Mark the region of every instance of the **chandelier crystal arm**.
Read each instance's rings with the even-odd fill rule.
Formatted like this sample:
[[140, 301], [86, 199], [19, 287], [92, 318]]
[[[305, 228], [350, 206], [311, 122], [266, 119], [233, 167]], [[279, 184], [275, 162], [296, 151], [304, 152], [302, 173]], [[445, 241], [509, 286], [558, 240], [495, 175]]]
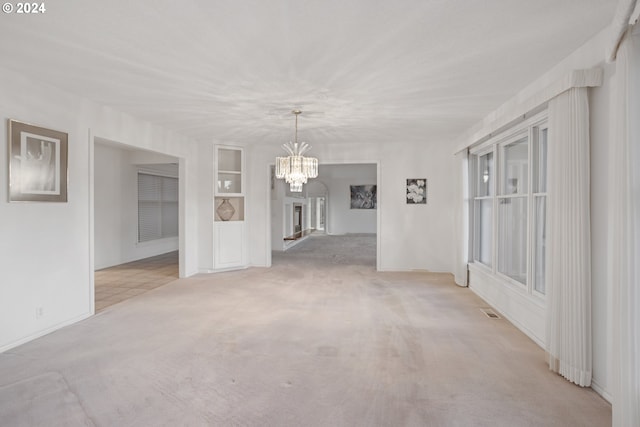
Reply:
[[288, 143], [282, 145], [282, 148], [286, 151], [292, 156], [301, 156], [312, 148], [310, 145], [305, 142], [300, 143], [294, 142], [289, 141]]
[[303, 154], [312, 148], [312, 147], [305, 142], [302, 142], [299, 147], [298, 151], [298, 155], [302, 156]]

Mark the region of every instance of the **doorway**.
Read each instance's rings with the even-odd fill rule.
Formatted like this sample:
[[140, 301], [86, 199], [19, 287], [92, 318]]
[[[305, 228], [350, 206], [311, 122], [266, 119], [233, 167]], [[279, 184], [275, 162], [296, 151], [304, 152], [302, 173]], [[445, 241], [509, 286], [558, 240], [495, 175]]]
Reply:
[[293, 206], [293, 230], [294, 234], [297, 234], [302, 232], [303, 222], [302, 223], [303, 213], [303, 206], [302, 204], [294, 203]]
[[109, 306], [133, 297], [179, 278], [180, 264], [180, 241], [179, 158], [145, 150], [95, 137], [93, 147], [93, 260], [94, 308], [96, 313]]
[[326, 229], [325, 223], [326, 223], [326, 196], [321, 196], [319, 197], [311, 197], [309, 211], [310, 209], [310, 216], [311, 226], [316, 233], [325, 233]]
[[379, 165], [376, 161], [367, 163], [331, 164], [320, 164], [318, 176], [305, 184], [301, 193], [294, 194], [289, 192], [286, 183], [281, 180], [271, 180], [270, 214], [265, 216], [270, 219], [271, 237], [271, 250], [277, 252], [295, 250], [294, 245], [287, 244], [287, 238], [293, 229], [294, 216], [291, 204], [298, 203], [303, 205], [303, 230], [311, 230], [304, 236], [312, 238], [318, 234], [349, 236], [353, 237], [366, 235], [373, 236], [376, 242], [376, 269], [380, 264], [379, 256], [380, 252], [379, 237], [380, 217], [376, 202], [366, 206], [353, 207], [351, 200], [353, 187], [373, 187], [374, 195], [379, 183]]

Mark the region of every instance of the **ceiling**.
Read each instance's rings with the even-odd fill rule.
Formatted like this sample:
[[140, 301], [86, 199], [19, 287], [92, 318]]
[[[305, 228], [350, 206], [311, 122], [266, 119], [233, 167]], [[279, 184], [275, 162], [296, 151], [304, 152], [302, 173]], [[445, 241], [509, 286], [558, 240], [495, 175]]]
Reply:
[[257, 144], [280, 144], [293, 138], [293, 108], [301, 109], [299, 137], [313, 144], [365, 142], [451, 141], [609, 24], [618, 0], [213, 0], [143, 0], [135, 2], [120, 0], [59, 0], [47, 2], [44, 15], [3, 14], [0, 26], [0, 55], [3, 66], [189, 136], [200, 141]]

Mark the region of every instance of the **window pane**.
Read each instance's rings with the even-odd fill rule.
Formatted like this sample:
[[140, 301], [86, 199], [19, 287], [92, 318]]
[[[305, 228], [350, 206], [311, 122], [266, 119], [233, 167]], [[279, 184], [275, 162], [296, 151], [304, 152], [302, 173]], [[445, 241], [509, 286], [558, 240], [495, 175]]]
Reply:
[[178, 202], [163, 202], [161, 210], [162, 224], [161, 222], [162, 230], [162, 237], [171, 237], [178, 236]]
[[534, 289], [543, 294], [545, 293], [545, 261], [546, 239], [546, 196], [535, 197], [535, 246], [534, 250], [535, 255], [534, 260], [535, 267], [534, 274]]
[[153, 202], [140, 200], [138, 203], [138, 241], [143, 242], [162, 238], [160, 204], [159, 202]]
[[524, 284], [526, 283], [527, 263], [527, 197], [516, 197], [512, 198], [499, 199], [498, 236], [498, 271]]
[[526, 194], [528, 191], [528, 138], [525, 137], [503, 147], [503, 178], [501, 184], [501, 194]]
[[539, 129], [537, 140], [534, 146], [534, 151], [533, 156], [535, 164], [533, 166], [536, 175], [534, 178], [535, 185], [534, 192], [539, 193], [547, 192], [546, 184], [547, 170], [547, 128], [543, 129]]
[[478, 157], [477, 187], [478, 191], [477, 196], [481, 197], [493, 195], [493, 184], [494, 170], [493, 151], [484, 155]]
[[170, 177], [162, 177], [162, 198], [163, 202], [167, 201], [168, 202], [178, 202], [178, 179]]
[[138, 173], [138, 241], [142, 242], [154, 240], [166, 237], [178, 236], [178, 179], [174, 178], [148, 174]]
[[140, 201], [160, 201], [162, 197], [162, 191], [161, 181], [159, 177], [155, 175], [146, 174], [138, 173], [138, 197]]
[[492, 214], [493, 200], [489, 199], [483, 200], [475, 200], [475, 215], [476, 219], [475, 236], [474, 259], [488, 266], [492, 266]]

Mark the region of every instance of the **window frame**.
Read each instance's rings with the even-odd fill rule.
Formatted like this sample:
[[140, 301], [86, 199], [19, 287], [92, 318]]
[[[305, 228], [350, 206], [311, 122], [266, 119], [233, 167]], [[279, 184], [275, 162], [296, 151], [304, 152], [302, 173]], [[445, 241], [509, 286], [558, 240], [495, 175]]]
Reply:
[[[495, 212], [495, 221], [496, 227], [494, 235], [495, 243], [494, 262], [496, 266], [494, 272], [503, 279], [518, 287], [527, 288], [529, 280], [530, 264], [529, 266], [530, 243], [530, 214], [529, 210], [530, 206], [529, 195], [531, 179], [530, 174], [531, 168], [529, 163], [531, 142], [530, 133], [527, 129], [521, 129], [512, 133], [508, 136], [496, 142], [497, 160], [497, 172], [496, 185], [499, 191], [496, 191]], [[525, 256], [525, 284], [504, 273], [499, 270], [499, 252], [498, 248], [500, 233], [500, 205], [512, 199], [525, 199], [527, 203], [526, 214], [525, 247], [526, 251]], [[526, 193], [506, 193], [507, 184], [505, 180], [507, 179], [505, 156], [505, 148], [526, 138], [527, 148], [527, 176], [528, 184]]]
[[[534, 150], [537, 146], [542, 129], [547, 131], [547, 148], [545, 158], [548, 153], [548, 117], [546, 110], [520, 122], [474, 146], [469, 148], [470, 163], [470, 178], [471, 199], [473, 203], [470, 225], [471, 252], [471, 263], [476, 267], [482, 269], [510, 287], [540, 303], [544, 303], [546, 299], [545, 294], [535, 289], [536, 247], [536, 234], [537, 228], [535, 212], [537, 200], [543, 198], [547, 202], [547, 191], [537, 192], [538, 186], [534, 179], [539, 179], [539, 160], [534, 158]], [[515, 198], [526, 199], [526, 225], [525, 238], [526, 279], [524, 284], [499, 271], [498, 261], [499, 241], [499, 212], [500, 200]], [[504, 157], [504, 148], [526, 136], [527, 140], [527, 175], [528, 183], [526, 192], [519, 194], [506, 194], [503, 190], [505, 176]], [[478, 246], [482, 243], [477, 241], [478, 235], [478, 201], [492, 199], [491, 265], [487, 265], [479, 260]], [[488, 196], [479, 196], [480, 158], [488, 153], [493, 153], [493, 193]], [[545, 204], [545, 224], [547, 206]]]
[[[548, 187], [547, 176], [544, 180], [545, 184], [545, 191], [537, 191], [540, 182], [539, 177], [539, 164], [530, 164], [530, 183], [531, 205], [529, 208], [529, 212], [531, 220], [530, 233], [529, 237], [533, 243], [536, 238], [537, 225], [536, 218], [536, 200], [543, 198], [545, 201], [545, 232], [547, 229], [546, 225], [547, 213]], [[532, 141], [536, 141], [529, 147], [530, 153], [530, 158], [532, 163], [540, 160], [539, 153], [536, 153], [536, 149], [535, 145], [540, 143], [540, 135], [542, 130], [546, 130], [546, 146], [544, 159], [545, 165], [544, 171], [548, 173], [548, 148], [549, 144], [548, 119], [533, 124], [530, 129], [532, 136]], [[530, 263], [531, 269], [529, 278], [531, 285], [531, 293], [538, 298], [544, 299], [546, 294], [536, 290], [536, 284], [535, 280], [536, 270], [536, 250], [535, 246], [530, 245]], [[542, 256], [546, 257], [546, 249]]]
[[[473, 168], [470, 175], [473, 179], [471, 188], [473, 188], [472, 200], [473, 204], [472, 211], [472, 222], [470, 235], [473, 239], [471, 256], [473, 262], [482, 267], [493, 271], [495, 266], [494, 254], [495, 252], [495, 200], [497, 188], [497, 172], [496, 163], [497, 155], [495, 146], [491, 145], [473, 154], [475, 161], [471, 162]], [[491, 264], [486, 264], [480, 260], [478, 243], [476, 237], [480, 227], [478, 222], [480, 218], [476, 209], [476, 203], [491, 199], [492, 203], [491, 234]], [[479, 182], [475, 181], [480, 179], [480, 167], [481, 157], [491, 153], [493, 157], [493, 175], [487, 195], [479, 196]]]

